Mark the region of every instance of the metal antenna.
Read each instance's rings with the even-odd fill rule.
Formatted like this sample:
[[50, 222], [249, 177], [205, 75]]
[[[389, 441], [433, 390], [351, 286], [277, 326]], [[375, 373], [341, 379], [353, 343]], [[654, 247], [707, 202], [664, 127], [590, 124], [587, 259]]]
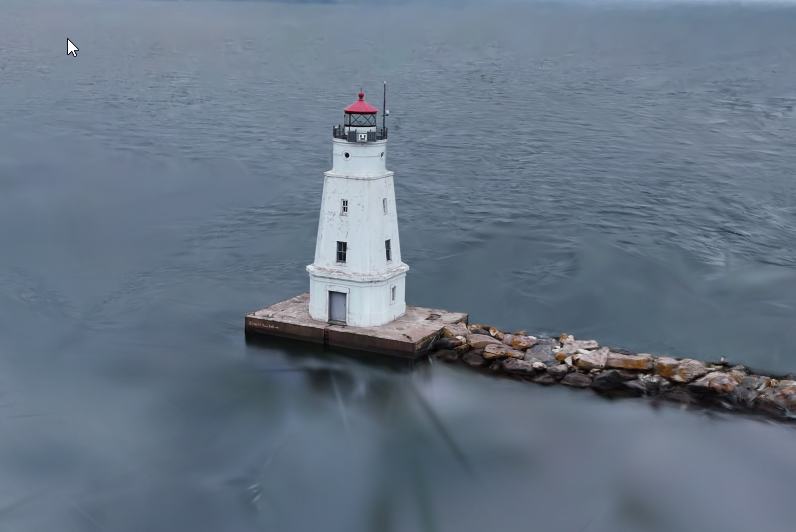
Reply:
[[384, 81], [383, 98], [383, 115], [382, 113], [383, 121], [383, 129], [387, 128], [386, 127], [386, 81]]

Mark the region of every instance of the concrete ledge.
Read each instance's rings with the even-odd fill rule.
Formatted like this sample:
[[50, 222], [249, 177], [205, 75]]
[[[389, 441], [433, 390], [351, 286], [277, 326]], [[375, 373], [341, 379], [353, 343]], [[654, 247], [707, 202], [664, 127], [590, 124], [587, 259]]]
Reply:
[[456, 323], [468, 323], [468, 314], [450, 312], [442, 310], [408, 306], [404, 315], [385, 325], [376, 327], [358, 327], [339, 325], [313, 320], [309, 314], [309, 291], [295, 297], [250, 314], [245, 317], [245, 329], [247, 334], [252, 333], [307, 341], [332, 346], [359, 350], [411, 359], [415, 359], [427, 355], [431, 344], [439, 337], [444, 326]]

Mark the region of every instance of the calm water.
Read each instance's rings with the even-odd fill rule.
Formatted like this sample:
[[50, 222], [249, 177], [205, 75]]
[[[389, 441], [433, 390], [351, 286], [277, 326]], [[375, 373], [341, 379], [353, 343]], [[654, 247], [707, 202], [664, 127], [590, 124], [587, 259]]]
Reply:
[[[419, 530], [616, 531], [792, 530], [796, 432], [777, 424], [597, 398], [589, 391], [538, 387], [435, 364], [408, 371], [292, 345], [246, 345], [242, 315], [305, 291], [314, 250], [323, 173], [331, 163], [330, 130], [361, 86], [377, 104], [382, 80], [389, 80], [390, 160], [395, 179], [409, 303], [470, 312], [472, 322], [545, 333], [568, 333], [618, 347], [676, 356], [719, 357], [777, 373], [796, 372], [796, 7], [643, 4], [600, 8], [554, 4], [384, 7], [231, 3], [66, 3], [4, 2], [0, 15], [0, 529], [18, 531]], [[63, 54], [67, 36], [80, 48], [76, 59]]]

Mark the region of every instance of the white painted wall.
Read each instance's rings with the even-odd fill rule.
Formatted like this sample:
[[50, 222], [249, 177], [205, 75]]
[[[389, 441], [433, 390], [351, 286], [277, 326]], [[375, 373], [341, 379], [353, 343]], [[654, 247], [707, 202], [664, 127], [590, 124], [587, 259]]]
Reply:
[[[386, 170], [386, 141], [363, 143], [350, 143], [344, 140], [333, 139], [333, 169], [324, 174], [324, 185], [314, 264], [307, 267], [310, 277], [310, 316], [319, 321], [328, 321], [328, 291], [340, 291], [348, 293], [348, 324], [355, 326], [372, 326], [386, 324], [405, 313], [405, 277], [409, 267], [402, 262], [392, 172]], [[337, 241], [347, 242], [347, 259], [345, 263], [337, 263]], [[385, 244], [388, 238], [391, 242], [391, 260], [387, 262]], [[342, 200], [348, 200], [348, 213], [342, 213]], [[396, 286], [396, 301], [391, 301], [391, 289]]]

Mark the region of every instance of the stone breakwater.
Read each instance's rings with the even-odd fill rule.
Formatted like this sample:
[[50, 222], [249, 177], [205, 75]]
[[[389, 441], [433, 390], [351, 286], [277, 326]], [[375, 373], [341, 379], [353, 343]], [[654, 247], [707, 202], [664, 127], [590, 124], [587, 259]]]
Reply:
[[691, 406], [764, 414], [781, 418], [796, 418], [796, 374], [780, 377], [756, 375], [743, 365], [730, 365], [723, 359], [712, 362], [660, 356], [601, 346], [594, 340], [581, 340], [565, 334], [558, 338], [539, 338], [527, 335], [525, 331], [510, 334], [482, 325], [465, 325], [461, 323], [445, 327], [440, 338], [432, 346], [437, 358], [447, 362], [455, 362], [543, 385], [561, 384], [577, 388], [590, 388], [603, 395], [646, 396]]

